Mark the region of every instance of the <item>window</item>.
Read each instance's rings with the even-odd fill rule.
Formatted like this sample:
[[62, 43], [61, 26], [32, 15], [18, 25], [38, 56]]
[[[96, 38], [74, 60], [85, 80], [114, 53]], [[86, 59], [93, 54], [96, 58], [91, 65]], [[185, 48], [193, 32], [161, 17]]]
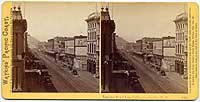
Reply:
[[[96, 45], [94, 45], [94, 51], [97, 51], [96, 50]], [[96, 52], [94, 52], [94, 53], [95, 53]]]
[[18, 39], [19, 41], [18, 33], [15, 34], [16, 40], [15, 45], [16, 53], [14, 54], [18, 55]]
[[91, 40], [91, 31], [89, 34], [89, 40]]
[[93, 43], [91, 43], [91, 51], [93, 54]]
[[93, 38], [93, 32], [91, 32], [91, 41]]
[[87, 52], [89, 52], [89, 44], [87, 44]]
[[88, 51], [90, 54], [90, 42], [88, 45]]
[[91, 54], [91, 42], [90, 45], [90, 51], [89, 51]]
[[180, 50], [179, 49], [179, 43], [178, 46], [178, 50], [177, 48], [178, 52], [177, 50], [178, 54]]
[[177, 44], [175, 48], [176, 50], [176, 54], [177, 52]]
[[94, 39], [96, 39], [96, 32], [94, 32]]

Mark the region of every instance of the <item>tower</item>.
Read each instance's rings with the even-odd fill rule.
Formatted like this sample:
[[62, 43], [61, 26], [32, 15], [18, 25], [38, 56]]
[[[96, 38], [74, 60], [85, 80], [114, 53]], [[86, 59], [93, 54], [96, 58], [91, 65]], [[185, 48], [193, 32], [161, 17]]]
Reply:
[[21, 8], [19, 6], [16, 10], [16, 7], [13, 7], [12, 10], [12, 15], [13, 31], [13, 39], [12, 44], [13, 48], [12, 51], [12, 61], [13, 59], [12, 67], [13, 65], [12, 72], [13, 75], [12, 80], [13, 78], [12, 89], [14, 91], [23, 91], [23, 85], [24, 75], [25, 65], [25, 61], [24, 59], [26, 47], [25, 42], [26, 42], [25, 38], [26, 34], [25, 33], [27, 29], [27, 24], [26, 20], [22, 18]]
[[111, 20], [110, 18], [109, 11], [108, 7], [104, 8], [102, 6], [101, 11], [101, 70], [102, 76], [101, 74], [102, 91], [105, 92], [109, 92], [110, 90], [112, 77], [113, 61], [114, 48], [115, 46], [114, 47], [115, 35], [114, 33], [115, 29], [115, 25], [114, 20]]

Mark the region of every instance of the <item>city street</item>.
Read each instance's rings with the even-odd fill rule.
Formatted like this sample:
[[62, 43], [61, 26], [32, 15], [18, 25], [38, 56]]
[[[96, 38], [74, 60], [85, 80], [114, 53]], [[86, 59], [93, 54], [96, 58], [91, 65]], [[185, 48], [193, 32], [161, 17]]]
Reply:
[[32, 50], [35, 55], [44, 62], [47, 67], [50, 74], [52, 76], [51, 79], [58, 92], [78, 92], [91, 93], [98, 92], [99, 87], [98, 86], [98, 79], [95, 78], [90, 74], [86, 72], [83, 72], [79, 71], [79, 76], [76, 76], [71, 73], [68, 69], [62, 67], [62, 66], [59, 61], [55, 62], [56, 61], [52, 58], [44, 54], [43, 53], [36, 50]]
[[[149, 66], [143, 63], [140, 59], [133, 56], [129, 56], [131, 55], [125, 51], [122, 51], [121, 49], [121, 54], [125, 56], [130, 62], [131, 63], [135, 66], [138, 76], [139, 74], [140, 80], [139, 78], [140, 83], [144, 89], [146, 93], [187, 93], [187, 81], [181, 78], [179, 78], [180, 76], [173, 75], [171, 74], [167, 74], [167, 76], [162, 76], [158, 73], [148, 67]], [[173, 76], [170, 76], [171, 75]], [[173, 77], [174, 76], [176, 77]]]

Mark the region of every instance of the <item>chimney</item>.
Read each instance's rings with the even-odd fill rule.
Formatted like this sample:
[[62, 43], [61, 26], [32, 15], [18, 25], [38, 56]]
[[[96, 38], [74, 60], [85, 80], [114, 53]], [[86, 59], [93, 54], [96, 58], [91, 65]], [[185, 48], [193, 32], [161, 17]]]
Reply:
[[107, 8], [109, 7], [106, 7], [106, 11], [107, 13], [109, 9]]
[[19, 5], [18, 7], [18, 11], [21, 11], [21, 9]]
[[17, 10], [16, 9], [15, 5], [13, 8], [13, 11]]
[[102, 5], [101, 10], [102, 12], [104, 9]]

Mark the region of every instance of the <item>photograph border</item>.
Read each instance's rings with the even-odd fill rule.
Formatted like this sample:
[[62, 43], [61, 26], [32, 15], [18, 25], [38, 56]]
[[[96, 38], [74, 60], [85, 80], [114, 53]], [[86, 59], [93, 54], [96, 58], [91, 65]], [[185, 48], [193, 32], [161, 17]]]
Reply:
[[[11, 15], [12, 1], [2, 2], [2, 71], [1, 75], [2, 79], [2, 94], [3, 98], [8, 99], [90, 99], [102, 99], [106, 100], [110, 99], [129, 100], [193, 100], [198, 98], [198, 79], [199, 75], [198, 74], [198, 54], [199, 56], [198, 49], [198, 40], [199, 34], [198, 36], [199, 20], [198, 22], [199, 14], [198, 16], [199, 9], [198, 4], [194, 2], [188, 2], [188, 12], [189, 10], [188, 19], [188, 26], [189, 24], [188, 31], [188, 65], [188, 92], [187, 94], [183, 94], [159, 93], [101, 93], [101, 58], [100, 56], [99, 59], [99, 63], [100, 67], [99, 72], [100, 72], [99, 83], [99, 93], [50, 93], [22, 92], [12, 92], [12, 24]], [[101, 57], [101, 36], [100, 38], [100, 55]], [[169, 3], [167, 2], [163, 2], [160, 4], [165, 3]], [[120, 3], [124, 3], [122, 2], [117, 2]], [[136, 3], [134, 2], [129, 2], [132, 3]], [[148, 3], [152, 3], [150, 2], [145, 2]], [[101, 28], [101, 23], [100, 26]]]

